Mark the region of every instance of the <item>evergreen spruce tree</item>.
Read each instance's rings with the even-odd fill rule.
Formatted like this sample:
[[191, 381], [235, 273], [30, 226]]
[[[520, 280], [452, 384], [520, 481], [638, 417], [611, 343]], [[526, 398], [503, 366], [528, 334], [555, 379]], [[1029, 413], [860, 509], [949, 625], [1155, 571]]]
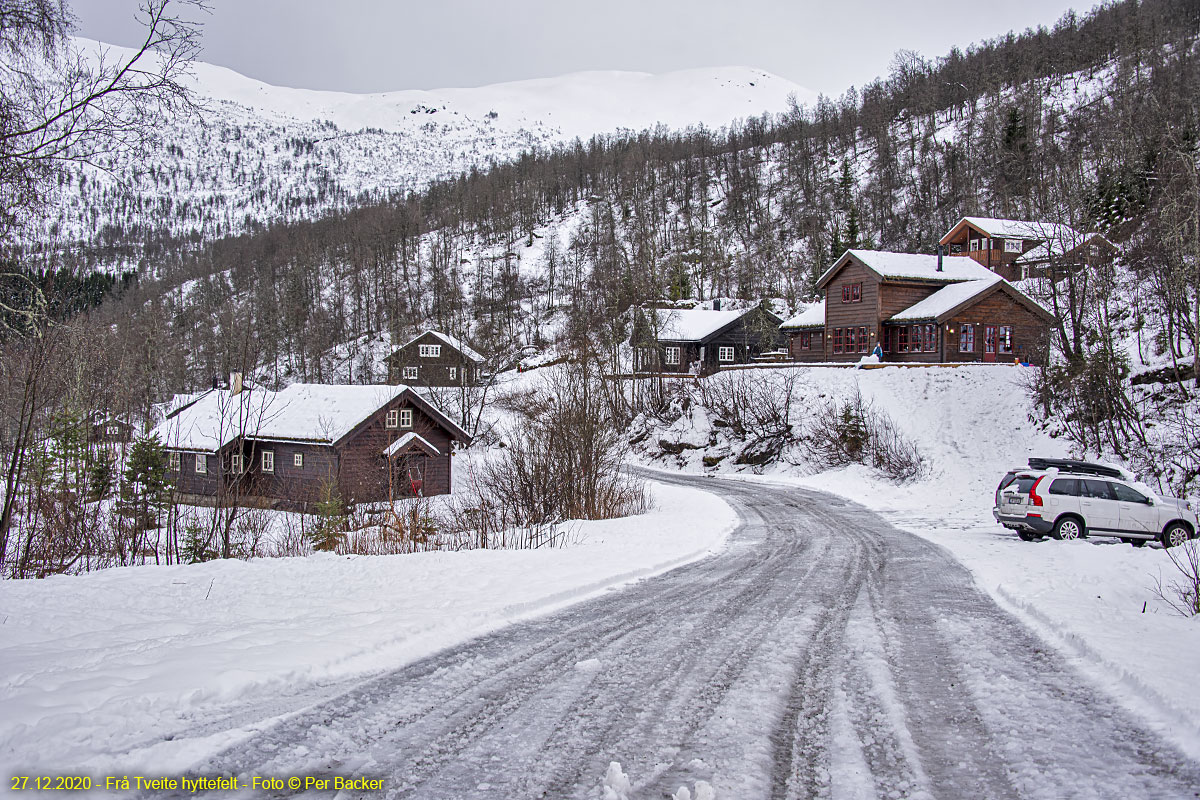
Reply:
[[114, 472], [112, 463], [106, 458], [101, 455], [92, 459], [88, 468], [88, 499], [94, 502], [102, 501], [110, 492], [113, 486]]
[[316, 506], [317, 523], [306, 535], [316, 551], [334, 552], [346, 537], [347, 517], [344, 505], [334, 482], [327, 482], [322, 488], [322, 497]]
[[[137, 551], [146, 532], [160, 527], [161, 512], [169, 505], [172, 486], [167, 475], [166, 455], [163, 445], [154, 434], [138, 438], [132, 446], [125, 471], [120, 484], [116, 510], [119, 516], [126, 521], [126, 540], [118, 544], [123, 558]], [[130, 545], [126, 551], [124, 545]]]

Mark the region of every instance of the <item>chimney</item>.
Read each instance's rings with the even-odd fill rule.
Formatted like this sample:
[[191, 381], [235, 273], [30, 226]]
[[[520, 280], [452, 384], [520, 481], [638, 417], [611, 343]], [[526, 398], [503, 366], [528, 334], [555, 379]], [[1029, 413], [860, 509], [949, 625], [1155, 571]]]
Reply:
[[721, 311], [721, 301], [718, 297], [718, 299], [714, 299], [713, 304], [713, 311]]
[[943, 272], [943, 260], [946, 248], [945, 245], [939, 244], [937, 247], [937, 272]]
[[240, 393], [243, 389], [243, 377], [241, 372], [231, 372], [229, 379], [229, 386], [231, 394], [236, 395]]

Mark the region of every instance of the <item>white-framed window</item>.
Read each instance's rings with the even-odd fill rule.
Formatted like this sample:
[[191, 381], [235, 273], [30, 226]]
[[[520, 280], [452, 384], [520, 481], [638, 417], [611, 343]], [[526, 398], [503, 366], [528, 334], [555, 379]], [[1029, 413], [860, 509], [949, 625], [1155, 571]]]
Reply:
[[115, 425], [107, 426], [106, 432], [108, 436], [112, 436], [114, 437], [120, 435], [120, 427]]
[[411, 429], [413, 426], [413, 410], [406, 408], [399, 410], [399, 426], [402, 428]]
[[168, 469], [172, 471], [181, 471], [181, 454], [178, 452], [170, 452], [168, 455]]
[[458, 374], [458, 367], [450, 366], [449, 369], [449, 380], [457, 380]]
[[678, 346], [665, 346], [665, 363], [668, 365], [679, 365], [681, 357], [681, 348]]
[[385, 419], [385, 428], [397, 428], [399, 421], [399, 411], [396, 409], [392, 409], [387, 411]]
[[263, 451], [261, 455], [261, 468], [263, 472], [272, 473], [274, 472], [274, 451]]
[[980, 239], [969, 239], [969, 251], [974, 252], [980, 249]]
[[232, 474], [241, 474], [244, 470], [244, 466], [243, 455], [239, 453], [235, 453], [231, 455], [230, 466], [230, 470]]
[[435, 358], [440, 357], [441, 345], [427, 345], [423, 344], [419, 346], [419, 355], [423, 358]]
[[294, 467], [299, 468], [303, 468], [304, 464], [304, 457], [303, 453], [295, 453], [293, 456], [293, 463]]
[[414, 366], [405, 366], [402, 370], [402, 377], [406, 380], [414, 380], [418, 378], [418, 367]]
[[1019, 239], [1006, 239], [1004, 242], [1004, 252], [1009, 253], [1014, 253], [1019, 254], [1023, 252], [1023, 241]]
[[731, 346], [720, 346], [718, 349], [718, 362], [733, 362], [735, 358], [735, 348]]
[[1030, 269], [1028, 264], [1022, 264], [1020, 272], [1021, 280], [1025, 280], [1029, 278]]
[[198, 474], [207, 474], [207, 456], [203, 454], [197, 454], [195, 457], [195, 472]]

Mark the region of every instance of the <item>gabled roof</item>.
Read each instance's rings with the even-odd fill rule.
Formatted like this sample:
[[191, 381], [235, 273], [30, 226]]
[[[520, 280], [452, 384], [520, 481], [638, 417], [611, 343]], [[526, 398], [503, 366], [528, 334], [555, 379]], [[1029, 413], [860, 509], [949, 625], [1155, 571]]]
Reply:
[[969, 224], [989, 237], [1042, 241], [1079, 242], [1093, 234], [1084, 234], [1066, 224], [1041, 221], [1019, 220], [969, 216], [960, 219], [939, 242], [945, 244], [958, 235], [959, 231]]
[[383, 451], [383, 455], [389, 457], [397, 454], [403, 451], [411, 445], [423, 450], [428, 454], [434, 456], [441, 455], [440, 451], [423, 437], [414, 432], [408, 432], [403, 435], [393, 442]]
[[223, 389], [210, 391], [157, 426], [155, 431], [167, 447], [178, 450], [216, 452], [239, 437], [263, 440], [333, 444], [346, 437], [380, 409], [402, 394], [408, 393], [410, 401], [449, 430], [456, 440], [469, 441], [470, 436], [408, 387], [401, 385], [348, 385], [294, 384], [278, 392], [254, 389], [235, 394]]
[[999, 276], [993, 275], [989, 278], [956, 283], [946, 286], [924, 299], [892, 316], [885, 322], [912, 322], [926, 320], [941, 322], [952, 317], [996, 291], [1002, 291], [1036, 315], [1049, 321], [1054, 318], [1047, 310]]
[[[653, 311], [658, 331], [657, 340], [662, 341], [703, 342], [734, 324], [748, 313], [756, 310], [761, 307], [734, 310], [713, 310], [700, 308], [686, 309], [657, 309]], [[764, 313], [772, 313], [763, 308]]]
[[817, 288], [822, 288], [851, 260], [858, 262], [883, 280], [900, 280], [933, 281], [946, 283], [958, 281], [982, 279], [992, 276], [993, 272], [969, 257], [947, 256], [942, 259], [942, 271], [938, 270], [938, 255], [916, 254], [854, 249], [846, 251], [817, 281]]
[[810, 306], [801, 312], [787, 320], [780, 325], [780, 329], [794, 329], [814, 327], [823, 327], [825, 322], [825, 302], [819, 302]]
[[455, 337], [432, 329], [427, 329], [398, 347], [395, 352], [406, 348], [427, 335], [433, 335], [449, 346], [460, 352], [469, 359], [477, 363], [483, 363], [486, 359], [478, 352]]

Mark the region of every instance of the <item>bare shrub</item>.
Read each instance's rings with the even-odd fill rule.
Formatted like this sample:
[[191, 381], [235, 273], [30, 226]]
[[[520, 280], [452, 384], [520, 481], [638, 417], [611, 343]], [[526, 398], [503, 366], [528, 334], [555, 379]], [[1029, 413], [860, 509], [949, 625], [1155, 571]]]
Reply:
[[696, 382], [690, 389], [694, 393], [696, 401], [708, 410], [714, 425], [727, 427], [738, 437], [758, 440], [791, 439], [793, 428], [791, 420], [797, 375], [794, 371], [735, 370], [717, 373], [705, 380]]
[[890, 479], [900, 482], [916, 480], [928, 474], [928, 465], [915, 443], [905, 437], [887, 414], [876, 409], [857, 390], [853, 397], [842, 403], [832, 400], [826, 401], [819, 412], [806, 425], [802, 439], [819, 465], [825, 468], [843, 467], [852, 464], [862, 464], [878, 470]]
[[270, 542], [267, 548], [266, 555], [273, 558], [298, 557], [310, 555], [313, 551], [306, 529], [306, 519], [302, 516], [284, 515], [284, 519], [280, 529]]
[[[570, 519], [606, 519], [640, 513], [649, 506], [644, 482], [620, 472], [628, 447], [604, 400], [599, 377], [576, 363], [555, 368], [550, 376], [550, 393], [531, 400], [507, 435], [509, 445], [499, 459], [484, 466], [479, 476], [480, 496], [478, 515], [494, 515], [494, 524], [501, 530], [543, 525]], [[557, 540], [557, 536], [547, 533], [549, 540]]]
[[1166, 549], [1167, 553], [1178, 573], [1173, 579], [1165, 581], [1161, 575], [1156, 579], [1154, 591], [1157, 597], [1179, 614], [1185, 616], [1200, 616], [1200, 543], [1195, 539], [1189, 539], [1183, 545]]

